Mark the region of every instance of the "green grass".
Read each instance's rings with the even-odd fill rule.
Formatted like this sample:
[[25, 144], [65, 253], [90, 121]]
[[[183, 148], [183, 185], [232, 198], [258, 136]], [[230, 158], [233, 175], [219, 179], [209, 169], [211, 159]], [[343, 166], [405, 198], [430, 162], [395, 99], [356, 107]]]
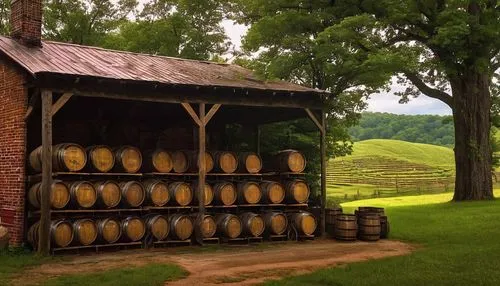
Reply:
[[31, 252], [26, 252], [22, 250], [0, 251], [0, 285], [6, 285], [9, 280], [14, 274], [23, 270], [24, 268], [41, 264], [50, 260], [52, 260], [55, 258], [42, 258], [32, 255]]
[[[417, 250], [410, 255], [350, 264], [340, 267], [320, 270], [306, 275], [291, 277], [278, 281], [270, 281], [264, 285], [500, 285], [500, 201], [450, 203], [451, 194], [441, 194], [361, 201], [344, 204], [346, 209], [359, 205], [376, 205], [385, 207], [391, 223], [391, 238], [417, 244]], [[500, 197], [500, 189], [495, 189], [495, 195]]]
[[92, 285], [107, 286], [123, 285], [132, 286], [162, 286], [167, 281], [177, 280], [186, 276], [187, 272], [177, 265], [169, 264], [149, 264], [149, 265], [133, 268], [115, 269], [102, 272], [73, 275], [62, 276], [45, 281], [42, 285], [47, 286], [63, 286], [67, 285], [78, 286], [88, 286]]

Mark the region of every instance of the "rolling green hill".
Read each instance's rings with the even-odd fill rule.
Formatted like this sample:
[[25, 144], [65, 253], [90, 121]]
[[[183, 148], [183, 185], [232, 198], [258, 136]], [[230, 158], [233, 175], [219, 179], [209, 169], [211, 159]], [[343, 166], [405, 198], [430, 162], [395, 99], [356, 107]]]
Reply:
[[330, 160], [327, 170], [328, 197], [334, 201], [346, 201], [370, 197], [383, 197], [413, 194], [432, 193], [448, 191], [452, 190], [454, 179], [454, 155], [452, 149], [440, 146], [385, 139], [375, 139], [356, 142], [354, 146], [353, 155]]

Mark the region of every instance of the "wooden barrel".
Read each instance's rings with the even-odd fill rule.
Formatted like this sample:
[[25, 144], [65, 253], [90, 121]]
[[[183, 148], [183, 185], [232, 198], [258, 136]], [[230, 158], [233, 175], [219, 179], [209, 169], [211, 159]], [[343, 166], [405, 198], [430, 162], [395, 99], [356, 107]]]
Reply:
[[356, 215], [341, 214], [343, 215], [337, 215], [336, 217], [334, 233], [336, 239], [341, 240], [348, 241], [352, 241], [356, 240], [358, 228]]
[[176, 173], [183, 173], [187, 172], [190, 168], [191, 162], [188, 153], [183, 151], [175, 151], [171, 153], [171, 154], [173, 165], [173, 171]]
[[127, 173], [135, 173], [139, 171], [142, 165], [142, 155], [139, 149], [135, 147], [131, 146], [123, 146], [115, 150], [115, 169], [118, 171], [123, 171]]
[[160, 241], [165, 240], [167, 237], [169, 233], [169, 224], [168, 220], [165, 216], [156, 214], [153, 214], [146, 217], [146, 224], [148, 232], [153, 236], [155, 240]]
[[317, 224], [316, 218], [310, 213], [308, 212], [299, 212], [297, 213], [293, 213], [289, 215], [290, 221], [298, 232], [299, 234], [312, 235], [313, 235], [316, 230]]
[[214, 187], [214, 199], [217, 204], [229, 206], [227, 205], [233, 205], [236, 201], [237, 197], [237, 193], [235, 185], [229, 182], [218, 182]]
[[133, 216], [125, 218], [126, 219], [122, 220], [121, 225], [123, 237], [125, 240], [134, 242], [138, 241], [142, 239], [146, 232], [146, 227], [144, 222], [141, 218]]
[[192, 220], [188, 215], [180, 214], [176, 214], [169, 217], [170, 233], [173, 238], [178, 239], [183, 241], [191, 237], [192, 234], [194, 229], [194, 225]]
[[104, 208], [113, 208], [119, 205], [121, 201], [121, 196], [122, 198], [120, 187], [118, 183], [114, 181], [104, 181], [100, 182], [95, 182], [94, 187], [97, 193], [97, 204]]
[[89, 169], [97, 172], [104, 173], [108, 172], [113, 169], [115, 162], [115, 158], [112, 150], [110, 147], [102, 145], [97, 145], [86, 148], [86, 152], [89, 160], [88, 161]]
[[73, 232], [74, 240], [77, 244], [85, 246], [89, 245], [95, 242], [98, 235], [98, 231], [96, 223], [90, 219], [78, 219], [73, 224]]
[[388, 238], [388, 237], [390, 230], [390, 225], [387, 216], [383, 215], [384, 216], [380, 216], [381, 231], [380, 238], [384, 239]]
[[286, 197], [289, 202], [296, 203], [307, 203], [310, 194], [310, 190], [307, 184], [304, 180], [296, 179], [297, 180], [292, 180], [285, 183], [286, 195]]
[[[203, 238], [211, 238], [216, 234], [217, 228], [216, 222], [214, 217], [211, 215], [205, 215], [202, 221], [201, 228]], [[196, 222], [197, 216], [199, 214], [193, 214], [191, 215], [193, 222]]]
[[238, 170], [241, 172], [254, 174], [260, 172], [263, 166], [261, 157], [256, 153], [252, 152], [243, 152], [245, 153], [240, 153], [239, 158]]
[[[70, 200], [70, 193], [68, 187], [62, 181], [58, 180], [53, 180], [51, 188], [50, 198], [51, 208], [54, 209], [61, 209], [65, 208], [68, 204]], [[39, 209], [41, 200], [41, 182], [34, 185], [29, 189], [28, 194], [28, 201], [34, 208]]]
[[142, 205], [145, 199], [145, 193], [144, 188], [142, 184], [136, 181], [129, 181], [127, 182], [122, 182], [119, 184], [120, 186], [122, 196], [122, 200], [126, 206], [134, 208], [139, 207]]
[[186, 206], [190, 204], [192, 202], [193, 198], [193, 191], [189, 183], [183, 182], [174, 182], [168, 185], [169, 192], [171, 197], [175, 203], [181, 206]]
[[355, 211], [356, 214], [360, 213], [361, 214], [370, 214], [381, 215], [385, 215], [385, 209], [380, 207], [362, 206], [364, 207], [358, 207], [358, 210]]
[[381, 231], [380, 216], [376, 215], [366, 215], [358, 217], [358, 239], [366, 241], [378, 241], [380, 238]]
[[146, 152], [146, 156], [145, 169], [150, 172], [169, 173], [171, 172], [174, 166], [172, 155], [168, 152], [162, 149], [157, 149], [155, 150]]
[[296, 150], [283, 150], [278, 153], [274, 158], [275, 162], [275, 166], [279, 171], [284, 172], [291, 172], [298, 173], [303, 172], [306, 166], [306, 160], [303, 154]]
[[215, 170], [220, 171], [224, 173], [229, 173], [227, 174], [233, 173], [237, 170], [238, 166], [238, 158], [236, 154], [236, 153], [228, 151], [220, 151], [214, 153], [215, 161]]
[[[53, 146], [52, 151], [52, 167], [53, 171], [63, 171], [76, 172], [80, 171], [86, 166], [87, 160], [85, 149], [77, 144], [68, 143], [64, 143]], [[34, 150], [30, 153], [29, 158], [30, 165], [35, 171], [40, 172], [42, 169], [42, 162], [41, 158], [42, 146], [40, 146]]]
[[232, 239], [236, 238], [241, 235], [242, 229], [242, 223], [240, 219], [236, 216], [232, 214], [218, 214], [216, 216], [217, 232], [222, 235], [228, 238]]
[[286, 215], [280, 212], [269, 212], [265, 214], [264, 215], [264, 219], [266, 227], [266, 232], [272, 235], [282, 235], [286, 230], [288, 226], [288, 221]]
[[326, 225], [331, 225], [331, 226], [335, 225], [335, 220], [337, 215], [341, 215], [342, 213], [342, 208], [338, 207], [339, 208], [329, 208], [325, 209], [325, 221]]
[[254, 237], [260, 237], [264, 231], [265, 229], [265, 224], [264, 220], [262, 216], [258, 214], [250, 212], [245, 212], [247, 213], [244, 213], [239, 216], [242, 222], [242, 230], [244, 234]]
[[[204, 194], [204, 205], [206, 206], [212, 204], [212, 203], [214, 199], [214, 191], [211, 185], [207, 183], [205, 183]], [[197, 206], [198, 204], [198, 183], [199, 182], [195, 181], [190, 185], [192, 186], [193, 194], [193, 201]]]
[[71, 200], [73, 205], [82, 208], [92, 208], [96, 204], [97, 198], [97, 194], [96, 190], [93, 185], [93, 184], [87, 181], [78, 181], [70, 184], [70, 188]]
[[285, 191], [284, 187], [281, 183], [277, 182], [269, 181], [265, 181], [260, 184], [264, 201], [270, 204], [280, 204], [284, 201], [285, 197]]
[[262, 192], [259, 184], [255, 182], [247, 181], [246, 182], [242, 182], [238, 183], [238, 199], [241, 204], [255, 204], [259, 203], [262, 197]]
[[98, 227], [98, 234], [101, 241], [111, 244], [116, 242], [121, 238], [122, 232], [121, 223], [117, 219], [111, 218], [107, 218], [100, 220], [97, 225]]
[[[211, 172], [214, 168], [215, 165], [214, 158], [210, 152], [205, 152], [205, 168], [207, 173]], [[190, 154], [191, 160], [189, 161], [196, 163], [190, 164], [190, 170], [193, 171], [198, 171], [199, 162], [198, 157], [199, 154], [198, 151], [191, 151]]]
[[170, 196], [167, 183], [156, 179], [152, 179], [144, 182], [143, 183], [145, 190], [148, 203], [156, 207], [162, 207], [166, 205], [170, 200]]
[[[61, 248], [69, 246], [73, 240], [73, 232], [72, 225], [70, 222], [63, 220], [55, 220], [51, 222], [50, 231], [51, 244], [56, 247]], [[39, 234], [39, 227], [40, 223], [36, 222], [35, 224], [31, 226], [27, 234], [28, 241], [34, 248], [38, 248]]]

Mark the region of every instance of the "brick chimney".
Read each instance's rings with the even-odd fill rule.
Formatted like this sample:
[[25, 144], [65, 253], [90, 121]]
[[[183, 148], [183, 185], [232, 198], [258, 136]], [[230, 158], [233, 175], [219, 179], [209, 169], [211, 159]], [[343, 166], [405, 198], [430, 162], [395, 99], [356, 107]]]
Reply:
[[41, 46], [42, 9], [42, 0], [12, 0], [11, 7], [11, 26], [12, 30], [11, 34], [12, 38], [16, 39], [27, 45], [34, 46]]

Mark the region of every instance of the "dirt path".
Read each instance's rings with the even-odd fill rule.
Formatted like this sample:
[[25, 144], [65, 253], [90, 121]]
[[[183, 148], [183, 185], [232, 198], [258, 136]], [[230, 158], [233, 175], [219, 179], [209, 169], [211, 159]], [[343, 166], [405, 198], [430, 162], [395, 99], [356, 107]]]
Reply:
[[41, 265], [27, 270], [21, 273], [12, 281], [12, 285], [32, 285], [52, 277], [71, 274], [103, 271], [108, 269], [117, 268], [139, 266], [151, 263], [175, 263], [183, 267], [191, 273], [186, 279], [168, 283], [165, 285], [250, 285], [270, 279], [306, 273], [317, 269], [346, 263], [408, 254], [413, 250], [413, 246], [401, 242], [385, 240], [375, 243], [341, 243], [330, 240], [318, 240], [301, 243], [267, 244], [256, 246], [225, 246], [215, 251], [199, 251], [195, 248], [183, 249], [137, 250], [106, 254], [69, 257], [60, 262]]

